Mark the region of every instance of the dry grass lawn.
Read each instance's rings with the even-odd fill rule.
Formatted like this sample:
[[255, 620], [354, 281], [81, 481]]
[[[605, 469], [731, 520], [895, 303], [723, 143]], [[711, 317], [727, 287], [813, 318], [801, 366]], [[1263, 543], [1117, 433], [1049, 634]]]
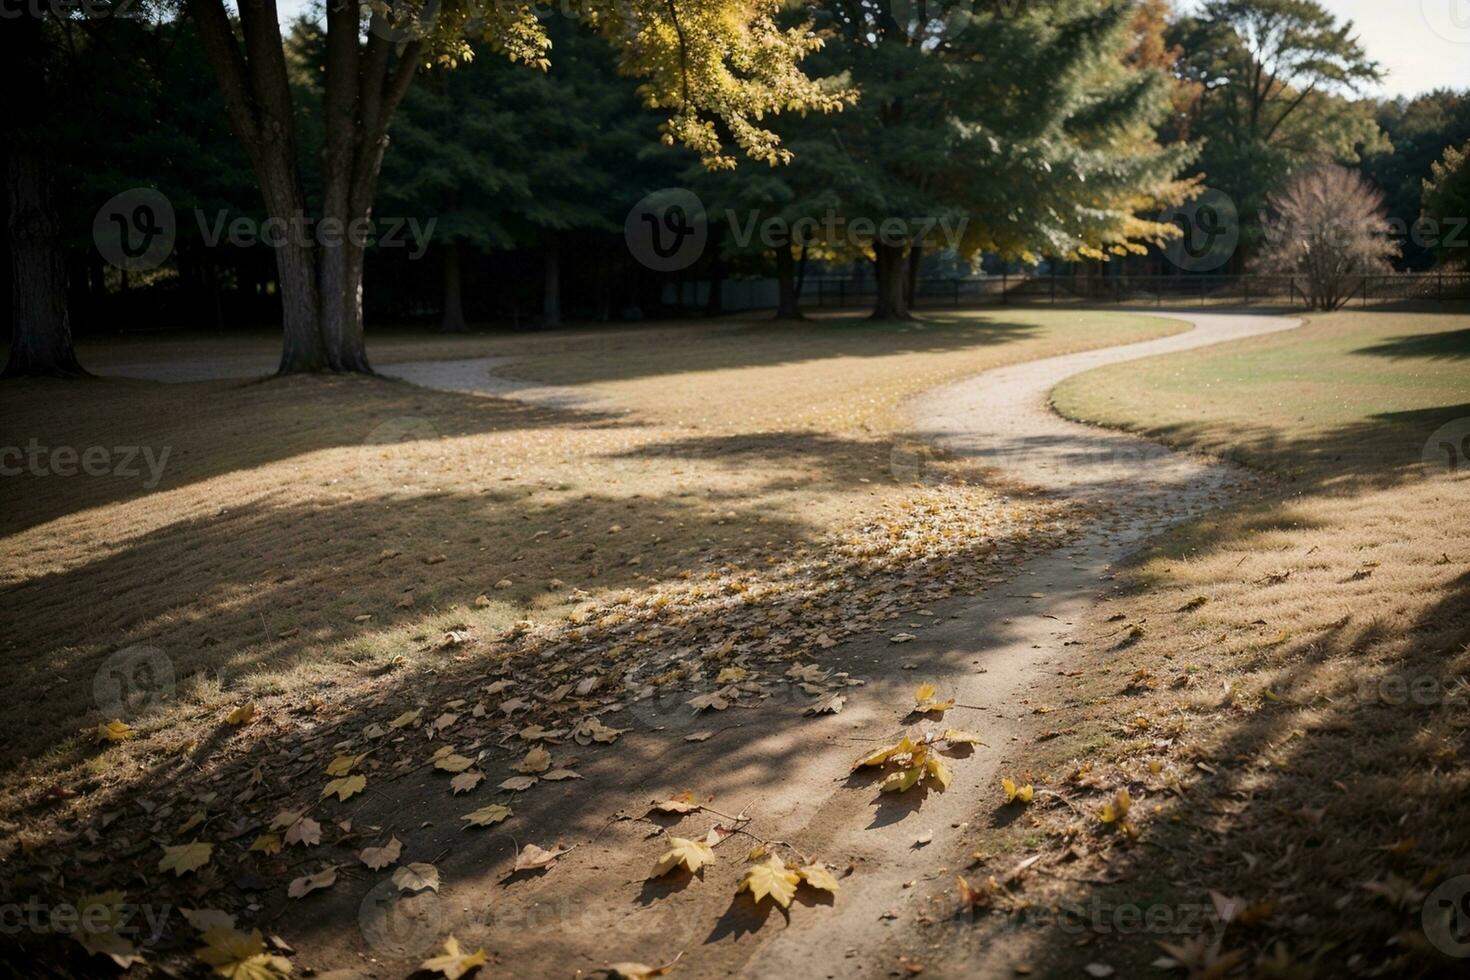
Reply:
[[[530, 335], [458, 338], [390, 336], [374, 342], [377, 360], [506, 355], [510, 376], [584, 388], [604, 410], [571, 411], [351, 377], [164, 385], [138, 381], [9, 383], [0, 389], [1, 447], [106, 449], [105, 475], [56, 475], [76, 462], [46, 455], [0, 482], [4, 734], [1, 818], [6, 852], [23, 843], [59, 862], [54, 845], [90, 829], [97, 815], [129, 802], [161, 761], [185, 754], [204, 773], [226, 764], [234, 744], [220, 745], [223, 715], [253, 700], [282, 735], [385, 687], [412, 691], [458, 661], [466, 648], [578, 625], [676, 589], [791, 590], [833, 565], [882, 562], [897, 574], [945, 555], [968, 560], [945, 588], [976, 588], [1032, 536], [1065, 532], [1048, 505], [1015, 489], [960, 480], [916, 488], [899, 405], [911, 394], [1001, 364], [1160, 336], [1183, 325], [1118, 313], [1022, 311], [944, 315], [902, 327], [832, 318], [800, 325], [732, 321]], [[132, 341], [84, 346], [82, 360], [103, 374], [109, 364], [271, 349], [263, 336], [238, 342]], [[126, 743], [98, 745], [96, 727], [118, 716], [137, 733]], [[132, 446], [167, 458], [156, 488]]]
[[[1029, 764], [1015, 776], [1044, 790], [1026, 810], [1002, 806], [976, 846], [986, 857], [970, 875], [981, 881], [1039, 847], [1071, 859], [1064, 873], [995, 887], [980, 929], [1010, 936], [1005, 962], [1027, 962], [1042, 972], [1069, 976], [1090, 962], [1113, 966], [1119, 976], [1164, 975], [1149, 964], [1165, 954], [1191, 975], [1297, 977], [1463, 975], [1464, 960], [1443, 955], [1429, 939], [1448, 936], [1454, 910], [1430, 895], [1439, 884], [1470, 872], [1470, 538], [1464, 531], [1470, 471], [1449, 472], [1443, 425], [1459, 420], [1454, 441], [1470, 437], [1470, 331], [1465, 314], [1347, 313], [1313, 317], [1301, 330], [1094, 371], [1063, 383], [1053, 398], [1064, 415], [1137, 430], [1172, 443], [1241, 459], [1279, 478], [1262, 498], [1169, 534], [1123, 571], [1083, 634], [1075, 669], [1035, 696], [1034, 739], [1020, 754]], [[1009, 932], [1006, 927], [1062, 903], [1066, 926]], [[1132, 802], [1125, 820], [1106, 824], [1098, 816], [1123, 788]]]

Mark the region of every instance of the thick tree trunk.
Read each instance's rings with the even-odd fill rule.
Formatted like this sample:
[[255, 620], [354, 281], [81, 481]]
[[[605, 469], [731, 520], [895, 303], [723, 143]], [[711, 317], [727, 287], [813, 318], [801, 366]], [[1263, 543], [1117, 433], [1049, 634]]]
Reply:
[[50, 192], [48, 170], [39, 153], [16, 142], [7, 156], [6, 181], [11, 287], [11, 346], [4, 376], [86, 376], [74, 353], [68, 312], [65, 267], [58, 222]]
[[[369, 373], [362, 322], [364, 243], [390, 121], [415, 73], [422, 44], [413, 40], [399, 47], [385, 38], [392, 32], [370, 28], [363, 43], [360, 6], [351, 0], [331, 0], [327, 5], [327, 37], [325, 73], [322, 219], [312, 236], [300, 176], [292, 105], [275, 0], [238, 0], [243, 49], [237, 42], [222, 0], [187, 0], [205, 52], [218, 77], [232, 127], [249, 155], [264, 197], [267, 215], [287, 232], [276, 247], [285, 340], [279, 374], [327, 369]], [[370, 17], [378, 21], [386, 15], [376, 10]]]
[[922, 256], [922, 248], [916, 244], [911, 246], [906, 269], [905, 298], [907, 308], [911, 310], [916, 306], [916, 302], [919, 274]]
[[778, 289], [778, 305], [775, 319], [802, 319], [796, 285], [796, 265], [789, 246], [783, 245], [775, 249]]
[[553, 230], [546, 232], [544, 254], [544, 279], [542, 327], [559, 327], [562, 322], [560, 268], [559, 233]]
[[458, 242], [448, 242], [443, 249], [443, 316], [441, 322], [441, 331], [452, 333], [462, 333], [467, 331], [467, 325], [463, 311], [462, 268], [462, 245]]
[[6, 201], [11, 347], [4, 375], [85, 375], [74, 353], [69, 317], [65, 262], [50, 176], [52, 165], [39, 142], [50, 106], [44, 60], [47, 47], [41, 19], [24, 12], [0, 35], [0, 54], [8, 96], [0, 109]]
[[880, 320], [906, 320], [911, 318], [905, 298], [905, 250], [902, 246], [888, 245], [874, 241], [877, 295], [871, 319]]

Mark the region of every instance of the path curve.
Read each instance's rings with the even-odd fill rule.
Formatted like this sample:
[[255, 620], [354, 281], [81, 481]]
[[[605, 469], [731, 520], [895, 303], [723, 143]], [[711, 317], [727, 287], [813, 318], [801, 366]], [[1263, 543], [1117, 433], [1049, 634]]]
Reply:
[[[897, 657], [881, 637], [843, 652], [865, 662], [882, 654], [889, 665], [869, 686], [892, 691], [887, 704], [901, 703], [917, 676], [893, 661], [920, 663], [929, 676], [943, 676], [945, 695], [987, 710], [953, 722], [979, 731], [990, 744], [954, 766], [955, 784], [900, 820], [880, 824], [868, 795], [839, 792], [818, 804], [801, 805], [781, 831], [799, 840], [821, 839], [828, 853], [861, 856], [863, 871], [846, 880], [840, 900], [821, 916], [805, 916], [746, 954], [739, 976], [802, 976], [888, 977], [899, 939], [915, 936], [911, 921], [918, 915], [915, 881], [968, 864], [963, 828], [986, 808], [1005, 765], [1020, 762], [1009, 744], [1019, 725], [1013, 707], [1030, 687], [1054, 677], [1066, 657], [1066, 642], [1112, 574], [1112, 567], [1160, 531], [1230, 501], [1252, 478], [1243, 467], [1173, 450], [1139, 437], [1063, 419], [1051, 409], [1050, 394], [1061, 381], [1094, 368], [1292, 329], [1302, 321], [1268, 314], [1166, 313], [1194, 324], [1193, 330], [1154, 340], [997, 368], [916, 397], [907, 406], [919, 437], [950, 452], [989, 463], [1002, 475], [1108, 511], [1073, 544], [1017, 568], [1010, 584], [964, 600]], [[1008, 977], [1014, 974], [997, 950], [952, 945], [939, 975]], [[826, 767], [829, 779], [842, 777], [851, 750]], [[916, 835], [933, 831], [932, 843], [916, 851]], [[874, 727], [892, 729], [891, 709]]]
[[[627, 731], [614, 751], [584, 759], [576, 797], [532, 823], [533, 798], [518, 815], [538, 843], [549, 843], [557, 819], [602, 826], [534, 887], [509, 888], [488, 875], [505, 862], [508, 835], [465, 836], [457, 826], [458, 809], [442, 812], [443, 786], [427, 785], [414, 802], [416, 817], [436, 816], [419, 847], [444, 856], [438, 863], [451, 889], [427, 937], [452, 928], [462, 943], [487, 945], [524, 975], [564, 975], [626, 958], [662, 963], [681, 950], [680, 977], [887, 977], [896, 969], [895, 951], [914, 936], [922, 883], [940, 868], [963, 868], [974, 836], [967, 826], [990, 810], [1000, 773], [1024, 765], [1020, 700], [1034, 687], [1052, 681], [1071, 655], [1066, 642], [1108, 583], [1112, 568], [1153, 534], [1230, 500], [1251, 477], [1238, 466], [1165, 449], [1146, 440], [1061, 419], [1050, 410], [1049, 394], [1060, 381], [1092, 368], [1294, 328], [1299, 321], [1254, 314], [1170, 313], [1195, 328], [1161, 339], [1007, 366], [918, 396], [906, 406], [917, 434], [926, 441], [993, 466], [1000, 475], [1106, 510], [1074, 543], [1009, 569], [1005, 585], [933, 605], [916, 639], [896, 648], [883, 632], [846, 642], [822, 657], [822, 666], [864, 678], [841, 715], [803, 720], [800, 705], [786, 703], [722, 717], [718, 732], [700, 742], [681, 741], [685, 733], [711, 722], [691, 717], [682, 704]], [[830, 908], [801, 907], [751, 923], [748, 905], [708, 880], [695, 880], [674, 894], [655, 894], [643, 881], [654, 849], [645, 823], [605, 820], [615, 811], [640, 812], [652, 794], [692, 786], [730, 807], [753, 805], [763, 835], [791, 841], [837, 865], [855, 865]], [[900, 728], [899, 712], [920, 680], [935, 680], [962, 704], [945, 722], [980, 732], [987, 744], [955, 764], [949, 791], [906, 802], [848, 777], [852, 758]], [[371, 946], [339, 925], [359, 912], [356, 896], [344, 888], [315, 904], [319, 932], [304, 944], [351, 977], [402, 976], [423, 958], [405, 949]], [[505, 395], [486, 360], [418, 363], [403, 379], [450, 390]], [[1010, 976], [1005, 950], [954, 944], [928, 966], [930, 976]], [[720, 873], [744, 863], [737, 841], [720, 856]], [[780, 779], [771, 778], [772, 760], [780, 760]]]
[[[692, 718], [682, 703], [626, 733], [617, 752], [586, 759], [572, 815], [641, 812], [652, 795], [691, 786], [732, 808], [751, 806], [764, 836], [792, 841], [838, 866], [854, 865], [830, 908], [802, 907], [752, 920], [749, 906], [706, 879], [671, 894], [650, 893], [629, 902], [651, 859], [646, 824], [615, 822], [592, 836], [596, 843], [564, 858], [557, 872], [536, 889], [510, 893], [487, 878], [487, 861], [504, 859], [462, 846], [448, 829], [442, 844], [454, 854], [443, 863], [456, 908], [496, 908], [501, 922], [535, 921], [537, 908], [576, 908], [575, 928], [559, 918], [554, 947], [505, 929], [460, 935], [461, 941], [482, 942], [528, 975], [565, 975], [623, 958], [662, 963], [681, 950], [680, 977], [887, 977], [895, 970], [895, 951], [915, 935], [923, 882], [939, 869], [964, 867], [974, 834], [966, 828], [989, 810], [1001, 772], [1023, 765], [1021, 703], [1033, 686], [1049, 684], [1071, 655], [1066, 642], [1108, 583], [1114, 565], [1163, 528], [1230, 501], [1251, 478], [1238, 466], [1170, 451], [1146, 440], [1061, 419], [1049, 409], [1049, 392], [1063, 379], [1093, 368], [1293, 328], [1299, 321], [1250, 314], [1184, 313], [1195, 329], [1157, 340], [1008, 366], [918, 396], [906, 406], [922, 439], [993, 465], [999, 474], [1107, 510], [1075, 542], [1010, 569], [1004, 585], [930, 606], [931, 619], [893, 624], [919, 635], [897, 648], [883, 631], [846, 642], [822, 656], [821, 666], [863, 678], [841, 715], [802, 720], [801, 705], [785, 703], [722, 719], [714, 736], [695, 744], [680, 739], [709, 720]], [[933, 680], [962, 704], [945, 722], [978, 731], [988, 744], [954, 763], [951, 788], [918, 801], [879, 793], [874, 781], [848, 779], [851, 762], [863, 749], [894, 737], [916, 682]], [[953, 945], [929, 976], [1010, 976], [1002, 951]], [[477, 368], [423, 366], [421, 383], [468, 382]], [[721, 868], [742, 863], [743, 854], [721, 852]], [[544, 836], [552, 832], [545, 823], [528, 823]], [[705, 828], [693, 820], [684, 833]]]

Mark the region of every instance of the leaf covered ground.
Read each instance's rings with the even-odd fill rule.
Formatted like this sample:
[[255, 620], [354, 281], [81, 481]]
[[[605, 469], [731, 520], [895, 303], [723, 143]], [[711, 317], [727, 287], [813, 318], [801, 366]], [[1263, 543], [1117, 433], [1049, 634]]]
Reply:
[[[1124, 315], [1019, 313], [1002, 317], [959, 315], [899, 328], [829, 321], [798, 328], [740, 324], [454, 343], [456, 353], [512, 355], [518, 376], [588, 387], [616, 411], [551, 408], [353, 379], [164, 386], [121, 381], [67, 390], [74, 410], [59, 415], [45, 383], [5, 390], [6, 444], [168, 448], [172, 461], [156, 488], [122, 474], [84, 479], [31, 472], [5, 483], [6, 700], [28, 707], [9, 715], [4, 810], [6, 900], [91, 910], [88, 927], [21, 932], [22, 953], [64, 964], [202, 963], [225, 975], [275, 975], [298, 963], [332, 967], [293, 945], [292, 926], [336, 893], [382, 886], [406, 904], [440, 892], [441, 835], [413, 815], [455, 809], [455, 836], [491, 832], [514, 840], [500, 861], [511, 875], [547, 873], [578, 848], [518, 819], [526, 798], [554, 790], [573, 801], [588, 762], [615, 757], [628, 733], [693, 747], [766, 702], [796, 703], [813, 719], [838, 715], [862, 675], [823, 668], [824, 654], [859, 636], [875, 636], [895, 650], [925, 626], [925, 606], [997, 584], [1027, 555], [1056, 546], [1082, 516], [923, 452], [901, 430], [904, 397], [997, 364], [1160, 334], [1178, 326]], [[838, 884], [821, 856], [776, 848], [741, 878], [741, 893], [762, 900]], [[430, 968], [450, 977], [469, 971], [480, 952], [445, 935]], [[909, 770], [940, 780], [944, 762], [924, 749]], [[700, 723], [677, 738], [659, 734], [674, 715]], [[97, 350], [95, 364], [155, 351]], [[142, 911], [173, 911], [142, 929]]]

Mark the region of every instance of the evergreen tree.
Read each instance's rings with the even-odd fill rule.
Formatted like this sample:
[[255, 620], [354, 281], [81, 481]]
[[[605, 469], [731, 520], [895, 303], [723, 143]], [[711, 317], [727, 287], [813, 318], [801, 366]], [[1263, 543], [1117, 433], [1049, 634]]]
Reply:
[[1157, 68], [1130, 61], [1132, 8], [1129, 3], [1074, 0], [1023, 6], [1001, 1], [916, 4], [888, 0], [837, 0], [823, 6], [818, 22], [830, 41], [811, 61], [812, 71], [851, 82], [861, 91], [857, 105], [841, 114], [808, 120], [807, 132], [790, 140], [795, 153], [811, 153], [839, 197], [849, 241], [859, 241], [875, 262], [878, 284], [875, 318], [907, 317], [906, 276], [923, 248], [954, 246], [968, 257], [984, 249], [1034, 261], [1039, 255], [1103, 257], [1133, 250], [1168, 235], [1171, 229], [1140, 216], [1186, 190], [1172, 178], [1189, 157], [1189, 147], [1160, 148], [1152, 128], [1169, 111], [1169, 82]]
[[1367, 57], [1350, 21], [1340, 22], [1316, 0], [1208, 0], [1198, 13], [1177, 23], [1169, 39], [1182, 47], [1181, 76], [1200, 90], [1187, 127], [1190, 135], [1204, 142], [1198, 166], [1210, 186], [1231, 196], [1242, 219], [1241, 240], [1248, 251], [1261, 237], [1257, 216], [1267, 208], [1267, 196], [1297, 170], [1331, 162], [1356, 165], [1362, 152], [1372, 152], [1383, 145], [1370, 102], [1353, 100], [1357, 92], [1382, 76], [1378, 65]]

